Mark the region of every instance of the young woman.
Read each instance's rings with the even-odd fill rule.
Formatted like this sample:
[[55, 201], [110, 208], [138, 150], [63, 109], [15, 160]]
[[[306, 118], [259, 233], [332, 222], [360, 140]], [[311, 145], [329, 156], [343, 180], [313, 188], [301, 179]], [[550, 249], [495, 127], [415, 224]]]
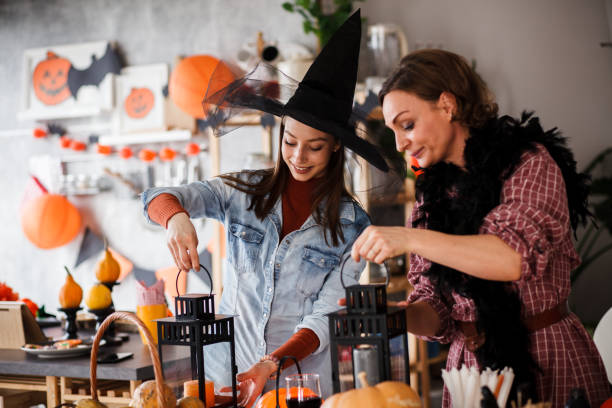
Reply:
[[[364, 259], [379, 263], [390, 257], [405, 253], [412, 254], [408, 279], [415, 288], [407, 300], [409, 331], [431, 340], [452, 342], [446, 367], [470, 366], [500, 368], [512, 366], [516, 375], [515, 383], [542, 401], [552, 401], [554, 407], [563, 407], [572, 388], [584, 388], [592, 407], [599, 406], [611, 393], [601, 359], [594, 344], [576, 316], [567, 309], [571, 270], [580, 263], [572, 242], [572, 230], [588, 217], [586, 176], [576, 173], [574, 157], [555, 129], [544, 133], [537, 118], [525, 113], [520, 120], [497, 115], [497, 107], [486, 85], [461, 56], [441, 50], [421, 50], [408, 55], [384, 84], [379, 96], [386, 125], [394, 131], [397, 149], [415, 158], [424, 172], [417, 180], [417, 200], [410, 227], [368, 227], [353, 245], [352, 256], [357, 261]], [[449, 394], [445, 388], [444, 407], [450, 406]]]
[[[328, 323], [326, 315], [338, 309], [337, 301], [344, 296], [339, 274], [341, 260], [348, 255], [355, 239], [369, 224], [369, 217], [344, 188], [345, 145], [383, 170], [387, 169], [385, 162], [373, 146], [358, 137], [349, 123], [355, 86], [361, 22], [357, 11], [339, 30], [319, 55], [289, 101], [285, 105], [274, 99], [274, 85], [246, 77], [229, 85], [218, 94], [222, 98], [206, 98], [223, 109], [240, 108], [256, 108], [282, 117], [279, 139], [279, 155], [274, 169], [240, 172], [175, 188], [156, 188], [144, 192], [145, 212], [150, 219], [166, 227], [168, 245], [177, 266], [183, 270], [198, 269], [197, 236], [189, 217], [210, 217], [223, 222], [227, 234], [229, 267], [223, 278], [223, 293], [219, 308], [219, 313], [235, 315], [236, 345], [240, 404], [249, 408], [261, 393], [271, 375], [275, 374], [279, 358], [290, 354], [301, 360], [302, 371], [320, 374], [322, 397], [331, 395], [331, 367], [328, 346]], [[218, 385], [231, 385], [229, 354], [224, 347], [205, 347], [205, 374]], [[351, 262], [344, 269], [346, 284], [356, 282], [363, 265]]]

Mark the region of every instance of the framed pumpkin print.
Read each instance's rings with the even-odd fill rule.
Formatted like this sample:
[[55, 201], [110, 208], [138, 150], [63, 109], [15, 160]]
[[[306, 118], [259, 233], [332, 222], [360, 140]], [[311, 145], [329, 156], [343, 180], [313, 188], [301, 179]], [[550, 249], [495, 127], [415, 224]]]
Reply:
[[122, 69], [116, 80], [115, 134], [151, 131], [166, 130], [164, 102], [165, 98], [164, 92], [168, 79], [168, 66], [164, 64], [152, 64], [154, 65], [130, 66]]
[[51, 46], [25, 50], [23, 61], [23, 91], [20, 111], [17, 119], [57, 119], [98, 115], [103, 112], [111, 112], [113, 107], [114, 75], [119, 73], [122, 63], [112, 42], [101, 41], [80, 44]]

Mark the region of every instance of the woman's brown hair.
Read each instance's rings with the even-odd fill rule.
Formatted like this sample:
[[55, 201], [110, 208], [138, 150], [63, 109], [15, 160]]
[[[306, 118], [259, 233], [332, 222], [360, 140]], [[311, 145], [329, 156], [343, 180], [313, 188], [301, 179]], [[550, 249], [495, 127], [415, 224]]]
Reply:
[[[321, 179], [322, 181], [313, 192], [313, 199], [311, 211], [316, 222], [324, 227], [324, 239], [329, 246], [327, 231], [334, 247], [337, 246], [344, 238], [340, 222], [340, 204], [343, 198], [351, 196], [344, 186], [344, 167], [345, 159], [344, 148], [342, 147], [332, 153], [326, 168], [326, 172]], [[225, 174], [220, 176], [226, 184], [238, 190], [251, 195], [252, 199], [248, 210], [253, 210], [258, 218], [262, 220], [269, 214], [282, 194], [291, 175], [287, 165], [282, 158], [281, 149], [285, 125], [284, 116], [280, 123], [279, 142], [279, 150], [275, 167], [271, 169], [249, 171], [249, 176], [247, 180], [240, 179], [237, 173]], [[323, 211], [319, 208], [322, 200], [326, 200]]]
[[436, 49], [425, 49], [413, 52], [405, 56], [401, 61], [399, 65], [384, 83], [379, 94], [379, 99], [381, 106], [385, 96], [393, 90], [400, 90], [412, 93], [424, 100], [436, 103], [443, 92], [449, 92], [455, 96], [457, 105], [457, 111], [452, 118], [470, 128], [481, 128], [485, 122], [497, 115], [498, 107], [494, 100], [494, 96], [480, 76], [472, 69], [464, 58], [452, 52]]

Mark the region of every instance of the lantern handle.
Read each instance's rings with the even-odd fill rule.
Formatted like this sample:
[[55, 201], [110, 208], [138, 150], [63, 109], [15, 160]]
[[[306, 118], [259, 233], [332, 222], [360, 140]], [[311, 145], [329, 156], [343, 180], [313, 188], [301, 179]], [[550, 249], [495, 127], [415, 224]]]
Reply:
[[340, 271], [340, 277], [341, 283], [343, 288], [346, 289], [346, 287], [343, 278], [343, 273], [344, 267], [346, 263], [351, 257], [350, 252], [344, 259], [341, 264]]
[[280, 359], [276, 374], [276, 386], [275, 390], [276, 394], [276, 407], [274, 408], [280, 408], [279, 397], [279, 383], [281, 370], [285, 361], [289, 359], [293, 360], [297, 368], [298, 374], [302, 375], [302, 372], [298, 362], [297, 358], [293, 356], [285, 356]]
[[[213, 295], [212, 294], [213, 286], [213, 282], [210, 273], [206, 267], [205, 267], [201, 264], [198, 265], [202, 268], [203, 268], [207, 275], [209, 279], [210, 283], [210, 289], [209, 296]], [[179, 271], [177, 275], [175, 283], [177, 296], [181, 296], [180, 295], [178, 287], [178, 282], [180, 274], [182, 271], [182, 269], [179, 269]]]
[[[344, 267], [346, 263], [351, 256], [349, 253], [344, 259], [341, 264], [340, 271], [340, 275], [341, 283], [343, 288], [346, 289], [343, 278], [343, 273]], [[390, 280], [389, 272], [389, 268], [387, 266], [386, 260], [384, 260], [382, 265], [384, 266], [385, 270], [385, 287], [388, 287]]]

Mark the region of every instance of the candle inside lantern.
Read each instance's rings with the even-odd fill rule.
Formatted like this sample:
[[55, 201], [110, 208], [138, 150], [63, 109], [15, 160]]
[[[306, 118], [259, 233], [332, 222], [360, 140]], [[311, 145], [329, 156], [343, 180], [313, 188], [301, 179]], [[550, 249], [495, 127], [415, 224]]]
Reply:
[[[198, 380], [192, 380], [184, 382], [184, 396], [190, 396], [199, 398], [199, 384]], [[206, 380], [205, 383], [205, 402], [207, 407], [212, 407], [214, 404], [214, 382]]]

